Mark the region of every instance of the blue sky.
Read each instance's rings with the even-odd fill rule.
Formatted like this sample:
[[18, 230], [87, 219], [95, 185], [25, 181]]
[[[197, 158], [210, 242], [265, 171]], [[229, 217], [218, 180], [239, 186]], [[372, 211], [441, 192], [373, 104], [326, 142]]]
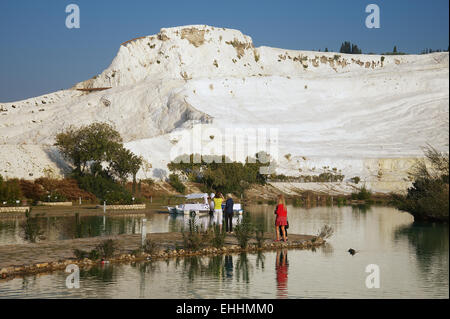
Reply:
[[[14, 101], [70, 87], [77, 82], [88, 79], [99, 73], [110, 64], [121, 43], [135, 37], [158, 33], [160, 28], [191, 24], [203, 24], [238, 29], [253, 38], [255, 46], [263, 45], [291, 49], [322, 49], [339, 50], [340, 44], [347, 40], [357, 44], [365, 52], [390, 52], [395, 44], [401, 52], [418, 53], [425, 48], [447, 49], [449, 41], [449, 0], [346, 0], [282, 1], [224, 0], [220, 1], [208, 0], [159, 1], [145, 0], [111, 1], [103, 0], [1, 0], [0, 5], [0, 102]], [[71, 3], [78, 4], [81, 12], [81, 29], [67, 29], [65, 25], [65, 7]], [[366, 29], [364, 22], [366, 18], [365, 7], [371, 3], [377, 4], [381, 11], [381, 29]]]

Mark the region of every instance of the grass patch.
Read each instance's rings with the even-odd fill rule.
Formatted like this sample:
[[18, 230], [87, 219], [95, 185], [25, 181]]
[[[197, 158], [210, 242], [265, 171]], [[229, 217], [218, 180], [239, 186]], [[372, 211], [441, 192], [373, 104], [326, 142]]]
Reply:
[[235, 235], [241, 248], [246, 248], [248, 247], [248, 243], [250, 239], [253, 232], [253, 227], [251, 223], [250, 216], [249, 212], [244, 212], [243, 218], [241, 222], [235, 226]]
[[150, 239], [146, 239], [142, 248], [142, 250], [146, 253], [151, 255], [157, 252], [159, 248], [159, 244], [154, 241]]
[[221, 232], [219, 225], [214, 225], [216, 226], [212, 227], [212, 238], [211, 242], [214, 248], [221, 248], [224, 246], [225, 242], [225, 238], [226, 234], [223, 230]]
[[207, 231], [203, 231], [198, 225], [193, 217], [191, 217], [188, 222], [188, 227], [187, 232], [183, 227], [182, 233], [184, 250], [188, 250], [197, 251], [203, 248], [206, 244], [210, 242], [210, 235]]
[[96, 246], [96, 250], [98, 251], [99, 257], [106, 259], [113, 257], [115, 253], [116, 253], [118, 249], [118, 245], [116, 241], [111, 239], [108, 239], [101, 242]]

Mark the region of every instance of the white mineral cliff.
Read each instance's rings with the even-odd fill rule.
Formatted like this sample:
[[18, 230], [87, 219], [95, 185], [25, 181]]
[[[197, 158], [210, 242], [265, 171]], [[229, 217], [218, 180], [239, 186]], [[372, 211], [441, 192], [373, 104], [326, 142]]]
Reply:
[[[265, 131], [270, 139], [270, 128], [278, 133], [276, 153], [277, 172], [288, 175], [318, 174], [324, 166], [341, 170], [346, 180], [357, 175], [376, 192], [403, 191], [408, 184], [406, 173], [416, 158], [422, 156], [422, 147], [429, 143], [443, 152], [449, 148], [449, 56], [447, 52], [422, 55], [387, 56], [375, 55], [351, 55], [328, 52], [296, 51], [265, 47], [254, 48], [251, 38], [235, 30], [196, 25], [163, 29], [159, 34], [135, 39], [122, 44], [111, 65], [98, 76], [77, 84], [72, 88], [17, 102], [0, 103], [0, 174], [7, 177], [36, 178], [52, 171], [57, 175], [63, 174], [69, 167], [61, 158], [53, 146], [56, 133], [71, 125], [79, 126], [98, 121], [111, 123], [122, 134], [128, 148], [144, 157], [153, 167], [140, 170], [138, 177], [163, 178], [167, 173], [167, 163], [187, 146], [175, 136], [194, 134], [195, 128], [201, 128], [201, 136], [196, 139], [204, 153], [228, 153], [227, 149], [220, 151], [221, 136], [229, 136], [238, 129], [245, 129], [250, 141], [257, 141], [257, 129]], [[350, 192], [354, 185], [348, 183], [328, 184], [301, 183], [281, 186]], [[234, 143], [241, 155], [265, 149], [263, 144], [249, 149], [248, 144]], [[102, 91], [79, 91], [93, 88], [110, 88]]]

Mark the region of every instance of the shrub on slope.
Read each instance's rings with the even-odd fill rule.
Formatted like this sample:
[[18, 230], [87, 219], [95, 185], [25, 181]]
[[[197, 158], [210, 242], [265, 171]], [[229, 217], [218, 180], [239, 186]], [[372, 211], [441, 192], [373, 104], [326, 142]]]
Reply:
[[448, 222], [449, 216], [449, 154], [440, 153], [435, 149], [429, 145], [424, 150], [425, 156], [429, 164], [424, 160], [418, 160], [414, 168], [410, 173], [414, 181], [413, 186], [409, 188], [406, 196], [395, 196], [396, 205], [400, 209], [411, 213], [416, 221]]

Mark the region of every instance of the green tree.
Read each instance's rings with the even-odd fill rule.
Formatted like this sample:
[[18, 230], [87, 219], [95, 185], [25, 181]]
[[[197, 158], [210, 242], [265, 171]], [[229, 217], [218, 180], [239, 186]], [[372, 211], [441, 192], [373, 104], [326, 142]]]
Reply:
[[136, 189], [136, 177], [137, 173], [141, 167], [143, 163], [143, 159], [141, 156], [137, 156], [133, 154], [131, 157], [130, 162], [130, 169], [132, 176], [133, 182], [133, 186], [132, 190], [133, 194], [135, 193]]
[[355, 44], [350, 43], [352, 42], [346, 41], [341, 44], [340, 53], [355, 54], [362, 54], [362, 50]]
[[119, 133], [110, 125], [106, 123], [94, 123], [77, 129], [72, 126], [57, 135], [55, 144], [66, 159], [70, 160], [74, 164], [76, 173], [84, 174], [88, 162], [92, 161], [97, 162], [108, 161], [117, 150], [121, 147], [122, 139]]
[[186, 188], [186, 187], [180, 180], [178, 175], [176, 174], [170, 174], [169, 177], [169, 184], [178, 192], [183, 194], [185, 192]]
[[356, 44], [352, 44], [352, 48], [351, 53], [354, 54], [362, 54], [362, 50], [359, 48], [358, 47]]
[[110, 164], [110, 168], [115, 176], [124, 184], [127, 178], [131, 171], [131, 164], [130, 160], [133, 155], [129, 150], [124, 148], [125, 147], [120, 147], [112, 156]]
[[243, 216], [242, 221], [235, 226], [235, 235], [238, 241], [239, 245], [243, 248], [247, 248], [249, 240], [251, 239], [251, 234], [252, 234], [254, 230], [254, 226], [251, 222], [250, 214], [248, 212], [244, 212]]
[[56, 135], [56, 142], [54, 145], [58, 147], [59, 150], [66, 159], [72, 162], [77, 172], [81, 172], [81, 153], [80, 142], [81, 138], [80, 135], [80, 131], [76, 129], [72, 126], [71, 126], [64, 131]]
[[351, 46], [350, 42], [346, 41], [341, 44], [340, 53], [345, 53], [350, 54], [351, 52]]
[[[106, 200], [109, 203], [127, 204], [132, 202], [132, 198], [131, 193], [115, 181], [117, 177], [124, 185], [129, 175], [133, 175], [133, 194], [135, 190], [136, 180], [136, 175], [142, 164], [143, 158], [137, 156], [130, 151], [124, 148], [120, 134], [110, 125], [106, 123], [94, 123], [87, 126], [83, 126], [77, 129], [72, 126], [57, 135], [55, 144], [66, 159], [70, 160], [75, 167], [73, 172], [73, 176], [77, 181], [80, 188], [89, 191], [102, 201]], [[104, 162], [109, 164], [106, 168], [102, 165]], [[87, 168], [89, 163], [90, 172]]]
[[133, 193], [135, 192], [136, 178], [137, 173], [142, 165], [143, 161], [142, 157], [136, 155], [129, 150], [123, 147], [119, 147], [116, 151], [112, 156], [112, 160], [110, 166], [113, 171], [122, 182], [124, 184], [126, 181], [128, 176], [132, 174], [133, 180]]

